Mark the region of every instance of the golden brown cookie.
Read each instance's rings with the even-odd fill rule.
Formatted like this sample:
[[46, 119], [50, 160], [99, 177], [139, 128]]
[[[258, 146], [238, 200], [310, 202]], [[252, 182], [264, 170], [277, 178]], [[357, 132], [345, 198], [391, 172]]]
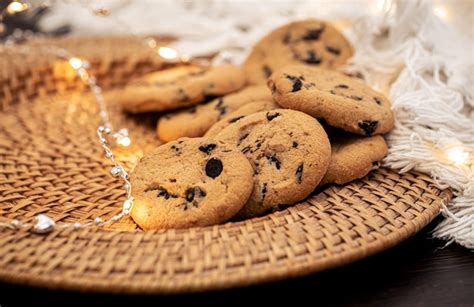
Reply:
[[319, 119], [326, 121], [328, 125], [350, 132], [368, 136], [376, 134], [383, 134], [393, 130], [394, 120], [390, 102], [383, 94], [376, 91], [371, 88], [361, 80], [349, 77], [341, 73], [324, 69], [310, 67], [302, 65], [295, 66], [288, 66], [275, 72], [268, 80], [268, 85], [272, 92], [274, 100], [282, 107], [301, 111]]
[[254, 47], [244, 64], [244, 70], [247, 81], [252, 84], [263, 83], [275, 70], [288, 65], [301, 64], [332, 69], [342, 65], [353, 55], [353, 49], [348, 40], [333, 26], [327, 22], [314, 19], [309, 19], [301, 21], [293, 22], [276, 29], [268, 34], [259, 41]]
[[237, 146], [241, 152], [245, 154], [254, 169], [254, 189], [247, 203], [238, 214], [239, 218], [251, 217], [263, 214], [267, 211], [275, 208], [279, 205], [291, 205], [307, 197], [319, 183], [326, 172], [330, 157], [330, 145], [326, 133], [317, 120], [301, 112], [290, 110], [276, 109], [252, 114], [228, 126], [217, 135], [215, 139]]
[[269, 88], [264, 85], [247, 87], [237, 92], [215, 99], [208, 103], [199, 105], [183, 110], [167, 114], [161, 117], [158, 122], [157, 129], [158, 137], [165, 142], [177, 139], [184, 136], [193, 137], [198, 137], [203, 135], [208, 129], [225, 115], [250, 102], [260, 100], [272, 100]]
[[326, 174], [321, 182], [321, 186], [328, 183], [344, 184], [363, 177], [367, 175], [370, 171], [378, 168], [382, 159], [387, 155], [388, 148], [383, 136], [359, 137], [354, 135], [344, 134], [335, 136], [330, 135], [331, 147], [331, 160]]
[[244, 205], [252, 192], [253, 184], [252, 176], [253, 170], [247, 159], [235, 146], [206, 138], [183, 138], [159, 147], [153, 152], [143, 157], [137, 165], [131, 175], [132, 192], [135, 199], [131, 212], [131, 216], [142, 229], [185, 228], [212, 225], [224, 222], [237, 213]]
[[244, 84], [244, 79], [242, 71], [235, 66], [227, 65], [205, 67], [189, 66], [180, 66], [151, 73], [129, 83], [124, 89], [114, 91], [108, 95], [109, 100], [119, 103], [125, 111], [132, 113], [136, 113], [171, 110], [185, 107], [197, 104], [211, 97], [221, 96], [235, 91], [241, 88]]
[[256, 101], [249, 103], [230, 113], [225, 116], [219, 121], [212, 126], [205, 134], [206, 137], [213, 137], [216, 135], [226, 127], [231, 124], [236, 122], [246, 117], [245, 116], [263, 111], [267, 111], [275, 109], [280, 107], [273, 101], [268, 101], [262, 100], [264, 101]]

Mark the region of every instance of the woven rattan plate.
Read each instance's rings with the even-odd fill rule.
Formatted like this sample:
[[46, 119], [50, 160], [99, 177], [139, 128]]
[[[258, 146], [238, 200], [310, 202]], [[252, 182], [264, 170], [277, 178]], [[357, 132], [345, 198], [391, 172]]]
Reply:
[[[95, 291], [147, 293], [174, 293], [234, 287], [308, 274], [353, 262], [391, 247], [417, 232], [437, 215], [443, 202], [451, 199], [450, 191], [440, 191], [428, 176], [417, 173], [400, 174], [387, 169], [381, 169], [362, 179], [342, 187], [329, 187], [296, 206], [256, 219], [203, 228], [146, 232], [139, 231], [129, 218], [105, 229], [57, 230], [45, 236], [7, 229], [0, 230], [0, 280], [51, 287]], [[135, 38], [75, 38], [26, 44], [31, 52], [17, 56], [3, 50], [0, 57], [0, 222], [15, 218], [30, 222], [36, 214], [46, 213], [59, 222], [85, 221], [98, 217], [107, 218], [119, 212], [124, 193], [120, 182], [109, 174], [109, 167], [94, 136], [98, 123], [97, 109], [90, 94], [84, 91], [84, 86], [73, 77], [65, 64], [41, 52], [43, 44], [61, 45], [91, 62], [91, 71], [105, 89], [122, 85], [132, 77], [162, 67], [162, 63]], [[110, 100], [111, 113], [115, 126], [129, 128], [134, 144], [118, 153], [119, 159], [131, 165], [150, 148], [157, 145], [154, 129], [155, 115], [132, 117], [121, 113]]]

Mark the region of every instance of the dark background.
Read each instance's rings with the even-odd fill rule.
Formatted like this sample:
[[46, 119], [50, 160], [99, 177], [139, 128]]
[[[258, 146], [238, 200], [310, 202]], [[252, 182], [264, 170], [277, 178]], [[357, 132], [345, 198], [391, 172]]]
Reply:
[[445, 243], [431, 238], [431, 232], [441, 218], [437, 218], [420, 233], [394, 248], [351, 265], [301, 278], [256, 286], [209, 293], [175, 296], [137, 296], [94, 294], [48, 290], [0, 283], [0, 307], [21, 306], [112, 306], [120, 305], [135, 306], [207, 306], [211, 305], [226, 306], [245, 306], [260, 300], [264, 307], [280, 302], [294, 306], [352, 306], [356, 305], [371, 306], [474, 306], [474, 253], [455, 244], [443, 248]]

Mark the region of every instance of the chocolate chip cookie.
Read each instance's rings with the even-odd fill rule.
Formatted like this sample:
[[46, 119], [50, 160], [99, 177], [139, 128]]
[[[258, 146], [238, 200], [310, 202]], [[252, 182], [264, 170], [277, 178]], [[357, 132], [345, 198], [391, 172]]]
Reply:
[[190, 66], [180, 66], [163, 70], [148, 74], [130, 83], [122, 90], [116, 90], [108, 94], [108, 100], [119, 103], [125, 111], [132, 113], [136, 113], [171, 110], [185, 107], [197, 104], [210, 98], [223, 95], [240, 89], [244, 84], [244, 79], [242, 71], [238, 68], [230, 65], [223, 65], [219, 66], [208, 67]]
[[343, 135], [335, 136], [330, 135], [331, 147], [331, 160], [326, 174], [321, 182], [321, 186], [328, 183], [344, 184], [367, 175], [370, 171], [378, 168], [382, 159], [387, 155], [387, 144], [382, 136], [360, 137], [352, 135], [344, 134]]
[[273, 95], [274, 100], [282, 107], [298, 110], [325, 121], [328, 125], [342, 129], [349, 132], [367, 136], [386, 133], [393, 129], [394, 119], [390, 102], [383, 94], [372, 89], [361, 80], [349, 77], [339, 72], [300, 65], [288, 66], [276, 72], [269, 78], [268, 83]]
[[132, 193], [136, 198], [130, 215], [142, 229], [183, 228], [212, 225], [224, 222], [237, 213], [245, 204], [253, 189], [253, 170], [248, 160], [235, 146], [206, 138], [183, 138], [159, 147], [153, 152], [143, 157], [137, 165], [131, 175]]
[[214, 124], [227, 114], [250, 102], [260, 100], [271, 100], [271, 91], [264, 85], [246, 87], [238, 92], [227, 95], [223, 97], [217, 98], [208, 103], [199, 105], [183, 110], [175, 112], [163, 116], [158, 120], [157, 131], [158, 137], [165, 142], [177, 139], [184, 136], [193, 137], [197, 137], [201, 136]]
[[256, 101], [249, 103], [230, 113], [225, 116], [219, 121], [212, 126], [205, 134], [206, 137], [212, 137], [216, 135], [226, 127], [231, 124], [236, 122], [246, 117], [245, 116], [263, 111], [267, 111], [279, 108], [275, 102], [262, 100], [263, 101]]
[[251, 163], [254, 173], [254, 186], [252, 194], [247, 203], [238, 214], [239, 218], [253, 217], [264, 213], [280, 205], [291, 205], [307, 197], [319, 183], [326, 172], [330, 158], [330, 145], [326, 133], [317, 120], [301, 112], [281, 109], [270, 110], [249, 115], [244, 118], [233, 123], [216, 135], [215, 139], [237, 146], [246, 156]]
[[308, 19], [287, 24], [271, 32], [261, 39], [254, 47], [244, 64], [244, 70], [247, 81], [252, 84], [262, 83], [276, 70], [287, 65], [298, 64], [303, 64], [316, 67], [321, 67], [333, 69], [345, 63], [353, 54], [353, 49], [347, 39], [333, 26], [327, 22], [314, 19]]

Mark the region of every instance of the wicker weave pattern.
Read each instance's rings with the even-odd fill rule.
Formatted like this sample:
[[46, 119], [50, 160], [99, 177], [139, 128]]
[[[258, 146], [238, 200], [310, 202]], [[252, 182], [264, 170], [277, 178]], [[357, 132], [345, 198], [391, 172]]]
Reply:
[[[0, 279], [48, 286], [98, 291], [151, 292], [160, 293], [198, 291], [249, 284], [305, 274], [349, 263], [390, 247], [412, 235], [436, 216], [443, 201], [450, 200], [451, 192], [438, 190], [428, 176], [416, 173], [400, 175], [390, 170], [382, 169], [360, 180], [342, 187], [331, 187], [293, 207], [256, 219], [210, 227], [179, 230], [140, 232], [129, 218], [107, 229], [67, 230], [53, 232], [47, 236], [32, 235], [26, 231], [3, 230], [0, 234]], [[96, 108], [89, 94], [78, 91], [71, 93], [70, 89], [83, 89], [81, 84], [64, 76], [56, 64], [47, 59], [39, 66], [30, 65], [37, 60], [29, 59], [22, 64], [14, 58], [1, 62], [2, 71], [9, 71], [9, 75], [0, 79], [0, 136], [0, 220], [11, 219], [31, 220], [36, 214], [46, 212], [57, 221], [68, 222], [110, 217], [118, 212], [124, 196], [119, 181], [109, 176], [107, 165], [94, 136], [98, 121]], [[122, 85], [128, 78], [163, 66], [143, 53], [143, 48], [137, 48], [137, 41], [126, 39], [88, 40], [78, 47], [76, 39], [58, 42], [92, 60], [94, 73], [105, 88]], [[121, 113], [111, 102], [110, 106], [114, 125], [128, 127], [134, 142], [133, 147], [118, 153], [119, 158], [130, 165], [141, 155], [158, 144], [154, 129], [155, 116], [128, 116]], [[114, 60], [98, 58], [97, 44], [114, 56]]]

